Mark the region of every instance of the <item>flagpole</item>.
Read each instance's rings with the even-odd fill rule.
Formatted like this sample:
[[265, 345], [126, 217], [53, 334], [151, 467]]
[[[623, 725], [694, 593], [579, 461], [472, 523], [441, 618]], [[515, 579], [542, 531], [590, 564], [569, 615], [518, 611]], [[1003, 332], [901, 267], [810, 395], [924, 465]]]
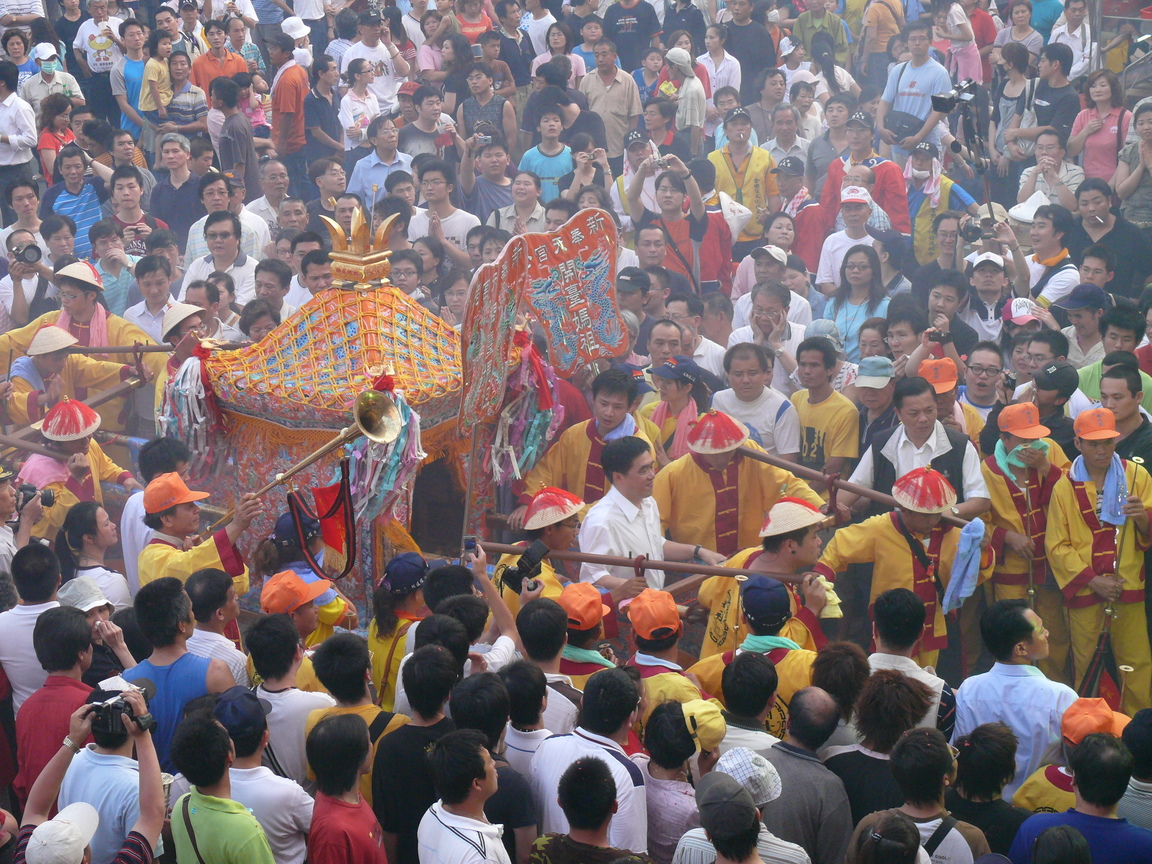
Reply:
[[465, 554], [464, 550], [465, 538], [468, 534], [473, 511], [473, 497], [475, 489], [476, 473], [476, 458], [479, 434], [481, 423], [476, 423], [472, 425], [465, 502], [460, 542], [461, 558]]

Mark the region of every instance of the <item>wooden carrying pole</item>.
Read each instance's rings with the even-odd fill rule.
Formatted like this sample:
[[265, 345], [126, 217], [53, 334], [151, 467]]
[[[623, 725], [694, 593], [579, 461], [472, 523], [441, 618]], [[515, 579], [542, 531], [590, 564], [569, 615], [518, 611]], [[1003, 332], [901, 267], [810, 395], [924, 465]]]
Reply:
[[[82, 402], [90, 408], [95, 408], [114, 399], [127, 395], [131, 391], [139, 387], [144, 383], [138, 377], [132, 377], [113, 386]], [[40, 432], [42, 421], [38, 421], [30, 425], [11, 432], [5, 437], [11, 439], [27, 439]], [[6, 443], [0, 440], [0, 444]], [[12, 444], [8, 446], [18, 446]]]

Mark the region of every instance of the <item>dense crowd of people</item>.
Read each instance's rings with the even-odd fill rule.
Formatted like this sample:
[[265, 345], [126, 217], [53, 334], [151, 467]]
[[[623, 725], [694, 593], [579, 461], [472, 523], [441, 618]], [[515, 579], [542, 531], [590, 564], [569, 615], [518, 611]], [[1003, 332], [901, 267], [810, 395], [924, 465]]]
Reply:
[[[1127, 98], [1118, 73], [1145, 48], [1136, 25], [1106, 16], [1094, 33], [1086, 0], [523, 0], [325, 0], [1, 0], [0, 5], [0, 353], [5, 423], [38, 428], [42, 446], [10, 455], [0, 478], [0, 691], [2, 860], [35, 864], [361, 864], [711, 864], [1118, 864], [1152, 861], [1152, 658], [1144, 567], [1152, 542], [1152, 101]], [[199, 340], [256, 344], [332, 286], [333, 232], [390, 219], [390, 283], [429, 315], [462, 329], [474, 272], [520, 234], [555, 230], [591, 207], [619, 226], [615, 294], [628, 345], [620, 355], [559, 379], [555, 435], [497, 496], [519, 553], [489, 560], [482, 541], [455, 564], [404, 551], [366, 574], [372, 608], [361, 609], [321, 572], [325, 535], [320, 523], [283, 512], [269, 537], [255, 535], [267, 504], [246, 493], [225, 525], [200, 542], [202, 493], [188, 487], [192, 452], [155, 428], [160, 399]], [[744, 570], [689, 581], [651, 561]], [[128, 380], [137, 386], [92, 408], [84, 401]], [[109, 349], [152, 343], [173, 349], [136, 357]], [[571, 549], [594, 557], [579, 564], [541, 556]], [[130, 458], [116, 433], [148, 441]]]

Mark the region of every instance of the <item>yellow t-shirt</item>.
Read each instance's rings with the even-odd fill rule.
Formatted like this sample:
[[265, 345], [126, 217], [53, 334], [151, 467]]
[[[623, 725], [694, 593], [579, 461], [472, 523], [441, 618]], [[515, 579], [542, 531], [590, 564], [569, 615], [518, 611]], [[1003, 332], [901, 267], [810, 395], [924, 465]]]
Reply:
[[167, 106], [173, 98], [172, 86], [167, 63], [151, 57], [145, 66], [138, 103], [141, 111], [156, 111], [160, 106], [155, 104], [149, 83], [155, 80], [162, 106]]
[[[382, 713], [382, 709], [373, 704], [350, 707], [337, 707], [318, 709], [311, 712], [306, 719], [305, 738], [321, 719], [330, 715], [354, 714], [361, 717], [369, 728], [378, 715]], [[372, 742], [373, 762], [376, 748], [383, 737], [409, 722], [410, 718], [403, 714], [395, 714], [387, 724], [383, 732]], [[366, 802], [372, 805], [372, 768], [360, 777], [360, 791]], [[309, 764], [308, 773], [309, 780], [315, 778], [312, 768]]]
[[840, 457], [855, 459], [859, 454], [859, 414], [852, 402], [835, 390], [828, 398], [816, 404], [809, 403], [808, 390], [799, 390], [790, 397], [797, 410], [801, 431], [800, 465], [816, 470], [822, 470], [828, 459]]

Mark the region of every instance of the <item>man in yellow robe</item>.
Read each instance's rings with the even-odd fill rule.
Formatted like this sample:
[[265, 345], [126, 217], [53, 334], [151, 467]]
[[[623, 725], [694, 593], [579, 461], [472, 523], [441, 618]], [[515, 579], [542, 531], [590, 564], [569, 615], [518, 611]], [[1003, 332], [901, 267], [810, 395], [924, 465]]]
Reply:
[[[153, 341], [143, 330], [120, 317], [109, 313], [98, 299], [103, 290], [102, 279], [94, 267], [86, 261], [66, 265], [56, 272], [55, 280], [59, 290], [61, 310], [48, 312], [22, 327], [0, 334], [0, 372], [7, 372], [9, 353], [24, 354], [38, 331], [46, 325], [55, 325], [76, 336], [78, 346], [95, 348], [109, 346], [154, 345]], [[126, 400], [116, 399], [99, 406], [98, 412], [103, 419], [103, 428], [112, 431], [123, 431], [127, 417]], [[154, 378], [162, 375], [167, 359], [163, 353], [145, 353], [142, 361]], [[108, 355], [92, 353], [91, 358], [104, 361], [122, 359], [123, 355]], [[90, 394], [81, 386], [74, 394], [77, 400], [87, 399]], [[140, 418], [149, 424], [153, 418]]]
[[19, 472], [19, 482], [32, 484], [41, 490], [50, 489], [55, 493], [55, 505], [44, 508], [43, 516], [32, 529], [33, 536], [54, 541], [71, 507], [80, 502], [91, 501], [103, 504], [102, 482], [111, 482], [122, 486], [129, 493], [141, 488], [141, 484], [127, 471], [114, 463], [92, 437], [101, 425], [101, 418], [93, 409], [82, 403], [65, 398], [50, 409], [44, 417], [40, 435], [60, 451], [60, 455], [32, 454]]
[[1133, 667], [1128, 675], [1122, 710], [1129, 715], [1150, 706], [1150, 681], [1152, 662], [1145, 611], [1144, 554], [1150, 546], [1149, 513], [1152, 509], [1152, 478], [1142, 466], [1114, 456], [1118, 434], [1113, 413], [1103, 407], [1082, 412], [1075, 420], [1076, 445], [1081, 454], [1054, 487], [1049, 508], [1046, 541], [1048, 559], [1067, 608], [1076, 681], [1083, 677], [1096, 647], [1098, 637], [1109, 615], [1113, 653], [1117, 663]]
[[678, 641], [683, 632], [683, 626], [674, 596], [665, 591], [646, 588], [628, 606], [628, 616], [635, 635], [636, 651], [628, 664], [639, 669], [645, 699], [641, 701], [645, 711], [638, 720], [637, 733], [642, 738], [643, 725], [657, 705], [667, 701], [686, 702], [704, 698], [696, 681], [678, 664]]
[[118, 363], [98, 361], [84, 355], [70, 354], [67, 349], [77, 343], [76, 337], [59, 327], [49, 325], [44, 327], [33, 337], [25, 355], [15, 359], [9, 372], [12, 387], [6, 402], [9, 419], [18, 426], [25, 426], [42, 419], [47, 411], [62, 398], [77, 399], [77, 392], [91, 388], [101, 391], [133, 376], [134, 367]]
[[[908, 588], [923, 600], [926, 608], [926, 621], [917, 656], [913, 658], [921, 666], [936, 666], [940, 651], [948, 646], [948, 633], [942, 605], [943, 595], [950, 581], [960, 541], [960, 529], [942, 522], [941, 515], [956, 504], [956, 492], [942, 474], [930, 468], [916, 468], [897, 480], [892, 491], [898, 510], [872, 517], [860, 523], [840, 528], [830, 541], [814, 571], [832, 580], [850, 564], [874, 564], [868, 605], [870, 617], [872, 604], [878, 595], [892, 588]], [[984, 549], [977, 564], [982, 574], [990, 575], [994, 559], [989, 549]]]
[[[791, 616], [778, 635], [788, 638], [806, 649], [818, 650], [827, 640], [819, 623], [819, 613], [809, 608], [808, 595], [823, 608], [829, 600], [827, 582], [821, 578], [816, 585], [802, 575], [819, 561], [821, 542], [817, 532], [826, 519], [815, 502], [785, 496], [773, 505], [760, 532], [762, 544], [741, 551], [725, 562], [725, 566], [762, 572], [784, 582], [791, 596]], [[738, 630], [745, 626], [740, 607], [739, 577], [714, 576], [704, 581], [698, 594], [698, 601], [709, 613], [700, 655], [701, 661], [737, 648]]]
[[749, 431], [743, 423], [719, 411], [711, 410], [700, 416], [688, 436], [687, 446], [691, 452], [673, 461], [656, 475], [653, 494], [660, 511], [662, 526], [673, 540], [714, 550], [729, 557], [757, 543], [761, 526], [775, 503], [786, 496], [806, 500], [818, 508], [823, 502], [806, 483], [787, 470], [751, 459], [738, 452], [741, 446], [762, 449], [749, 441]]
[[231, 521], [223, 528], [218, 530], [205, 542], [186, 548], [200, 530], [200, 510], [196, 502], [208, 498], [208, 493], [190, 491], [178, 473], [156, 475], [144, 491], [145, 524], [153, 531], [152, 538], [140, 553], [138, 571], [141, 586], [164, 576], [172, 576], [184, 581], [195, 571], [206, 568], [218, 568], [232, 577], [236, 595], [241, 596], [249, 590], [249, 572], [236, 544], [254, 520], [262, 514], [263, 506], [252, 492], [241, 496]]
[[566, 429], [525, 477], [518, 492], [520, 505], [509, 515], [508, 525], [513, 530], [522, 530], [527, 509], [534, 495], [544, 487], [551, 486], [566, 490], [590, 505], [602, 498], [609, 488], [600, 460], [604, 445], [610, 440], [628, 436], [638, 437], [651, 445], [629, 412], [637, 394], [637, 385], [630, 374], [622, 370], [610, 369], [597, 375], [592, 384], [592, 406], [593, 418]]
[[[580, 523], [580, 515], [585, 506], [584, 501], [564, 490], [546, 486], [534, 496], [526, 511], [524, 529], [530, 544], [540, 543], [542, 553], [550, 550], [567, 551], [575, 546]], [[514, 617], [520, 610], [519, 592], [511, 589], [504, 576], [510, 569], [515, 572], [522, 555], [505, 554], [498, 561], [494, 583]], [[545, 556], [540, 561], [539, 573], [534, 578], [543, 584], [542, 597], [557, 599], [565, 586], [557, 576], [552, 562]]]
[[1046, 438], [1051, 431], [1041, 424], [1038, 408], [1030, 402], [1005, 406], [998, 418], [1000, 437], [994, 452], [983, 461], [981, 468], [991, 500], [991, 510], [981, 516], [990, 530], [990, 544], [996, 558], [990, 584], [993, 594], [992, 602], [1008, 599], [1026, 599], [1049, 628], [1049, 655], [1038, 664], [1048, 678], [1066, 683], [1069, 640], [1061, 593], [1050, 572], [1045, 553], [1045, 535], [1048, 510], [1053, 488], [1062, 476], [1067, 459], [1058, 445]]

